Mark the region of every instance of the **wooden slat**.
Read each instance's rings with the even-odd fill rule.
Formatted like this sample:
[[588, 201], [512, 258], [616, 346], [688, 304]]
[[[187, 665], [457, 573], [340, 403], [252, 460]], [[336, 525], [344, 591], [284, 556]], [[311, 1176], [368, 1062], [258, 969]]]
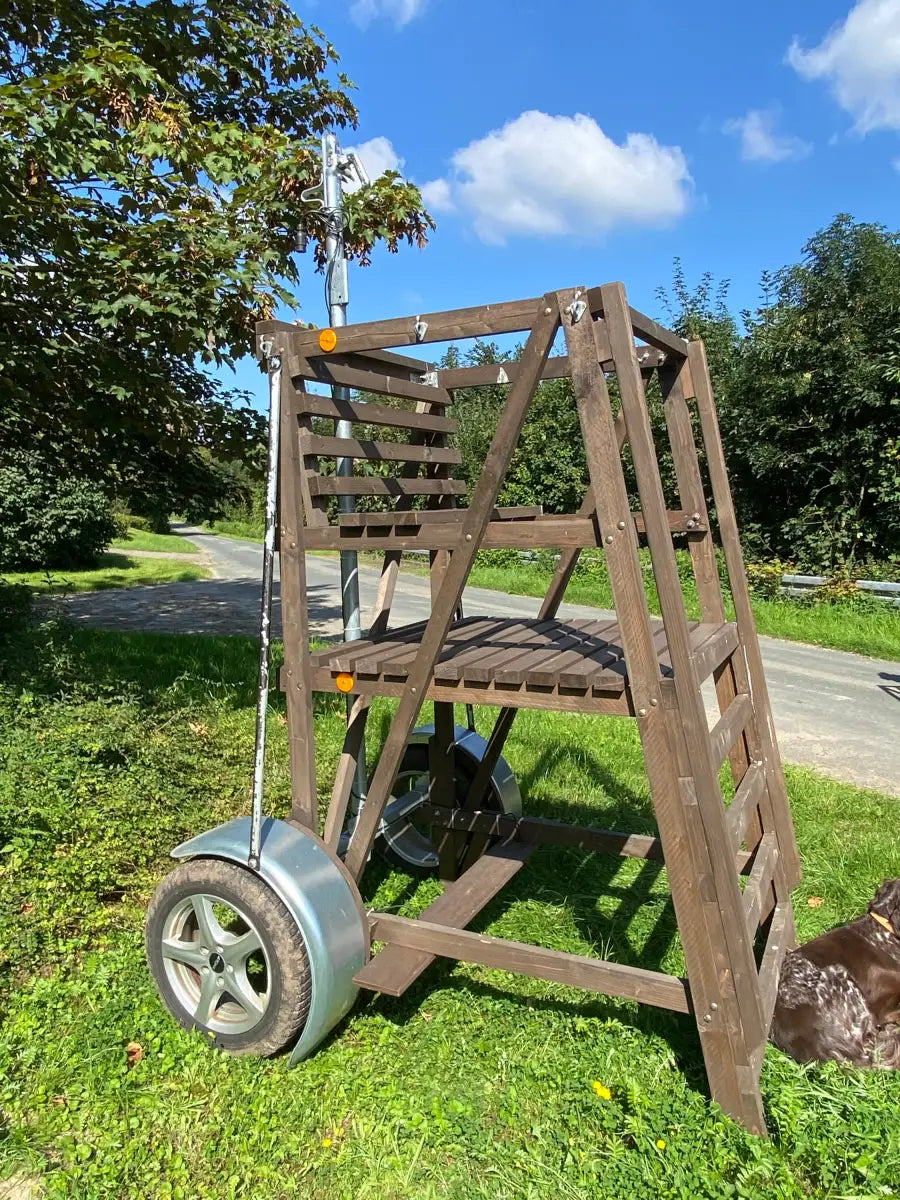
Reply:
[[778, 854], [776, 834], [772, 831], [764, 834], [755, 853], [753, 865], [743, 892], [743, 910], [748, 935], [752, 941], [755, 937], [765, 897], [773, 881]]
[[[407, 525], [412, 526], [431, 524], [442, 524], [457, 525], [465, 521], [466, 509], [431, 509], [429, 510], [410, 510], [390, 512], [339, 514], [338, 525], [344, 527], [381, 526], [391, 527]], [[542, 515], [542, 506], [522, 506], [494, 509], [491, 520], [528, 520]]]
[[[686, 358], [688, 347], [687, 342], [649, 317], [630, 306], [628, 310], [630, 327], [636, 337], [643, 339], [652, 347], [669, 354], [673, 354], [680, 359]], [[608, 316], [605, 310], [603, 296], [604, 288], [596, 287], [588, 290], [586, 299], [591, 314], [602, 315], [608, 321]], [[621, 288], [622, 284], [609, 284], [605, 288], [616, 287]]]
[[726, 829], [731, 847], [736, 851], [743, 840], [750, 816], [756, 809], [762, 797], [766, 784], [766, 774], [762, 763], [751, 763], [740, 782], [725, 815]]
[[[377, 373], [386, 373], [396, 377], [400, 374], [412, 381], [417, 381], [422, 375], [435, 371], [435, 363], [413, 358], [405, 354], [401, 354], [382, 349], [374, 349], [369, 351], [344, 354], [333, 354], [328, 361], [335, 360], [360, 370], [373, 371]], [[386, 367], [391, 367], [390, 371], [386, 371]]]
[[[519, 871], [537, 847], [520, 843], [491, 848], [458, 880], [446, 887], [442, 895], [424, 910], [421, 917], [444, 925], [465, 927]], [[389, 946], [377, 953], [353, 980], [358, 986], [400, 997], [437, 956], [425, 951], [397, 946]]]
[[689, 987], [686, 980], [656, 972], [456, 929], [440, 924], [390, 915], [372, 914], [373, 937], [423, 952], [450, 957], [570, 986], [579, 987], [683, 1013], [691, 1012]]
[[[712, 626], [713, 631], [693, 649], [693, 658], [698, 677], [701, 681], [707, 678], [737, 649], [739, 642], [736, 624], [728, 622]], [[701, 628], [709, 628], [706, 624]]]
[[[532, 328], [545, 302], [542, 297], [397, 318], [380, 321], [348, 325], [337, 331], [338, 339], [334, 353], [365, 352], [385, 348], [445, 341], [459, 338], [482, 337], [511, 332], [522, 332]], [[292, 328], [293, 340], [299, 354], [308, 357], [319, 357], [326, 353], [319, 346], [319, 330], [302, 330]], [[419, 335], [416, 331], [416, 325], [426, 327]]]
[[785, 953], [791, 949], [795, 939], [793, 911], [790, 900], [786, 899], [778, 903], [772, 917], [759, 974], [759, 988], [766, 1036], [770, 1027], [776, 1001], [780, 969]]
[[315, 435], [301, 434], [301, 451], [306, 454], [363, 459], [378, 461], [460, 464], [461, 458], [460, 450], [445, 447], [354, 439]]
[[[520, 817], [516, 815], [458, 808], [446, 817], [449, 827], [498, 838], [545, 845], [561, 845], [588, 851], [658, 861], [665, 861], [659, 837], [574, 825], [544, 818]], [[745, 852], [737, 852], [734, 857], [735, 871], [739, 874], [747, 873], [754, 856]], [[424, 820], [436, 819], [438, 815], [427, 805], [422, 805], [421, 814]]]
[[742, 733], [747, 722], [752, 715], [752, 706], [749, 696], [741, 694], [734, 698], [709, 735], [710, 748], [716, 771], [720, 767], [731, 748]]
[[335, 495], [403, 496], [424, 495], [462, 496], [468, 489], [463, 481], [437, 478], [361, 477], [312, 476], [309, 481], [311, 494], [320, 496]]
[[[310, 549], [402, 550], [433, 549], [457, 550], [465, 536], [465, 526], [461, 527], [452, 522], [433, 522], [414, 526], [342, 525], [317, 528], [308, 532], [308, 545]], [[598, 543], [596, 527], [592, 520], [585, 518], [572, 518], [566, 521], [543, 516], [525, 521], [513, 520], [491, 521], [485, 531], [479, 548], [595, 547]]]
[[357, 401], [305, 392], [300, 394], [295, 402], [295, 409], [299, 412], [329, 419], [417, 430], [429, 433], [456, 433], [458, 423], [451, 418], [412, 411], [370, 402]]
[[327, 384], [346, 387], [361, 391], [413, 400], [432, 405], [449, 406], [453, 399], [445, 388], [413, 381], [388, 373], [358, 369], [340, 362], [334, 362], [323, 357], [310, 360], [299, 359], [300, 373], [304, 378]]

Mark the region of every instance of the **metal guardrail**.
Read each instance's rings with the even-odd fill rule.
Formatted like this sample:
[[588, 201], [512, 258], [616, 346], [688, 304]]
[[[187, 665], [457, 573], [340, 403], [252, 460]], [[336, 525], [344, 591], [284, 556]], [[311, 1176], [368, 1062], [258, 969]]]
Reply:
[[[782, 578], [780, 592], [787, 595], [798, 596], [807, 596], [828, 582], [828, 577], [785, 574]], [[890, 603], [895, 607], [900, 607], [900, 582], [856, 580], [855, 585], [857, 589], [878, 599]]]

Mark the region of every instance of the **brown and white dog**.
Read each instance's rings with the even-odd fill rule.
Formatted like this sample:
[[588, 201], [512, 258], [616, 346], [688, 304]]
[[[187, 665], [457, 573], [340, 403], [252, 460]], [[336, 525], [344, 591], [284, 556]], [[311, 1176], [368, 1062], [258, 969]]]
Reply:
[[844, 926], [833, 929], [786, 955], [782, 967], [770, 1038], [779, 1048], [800, 1062], [840, 1060], [860, 1067], [900, 1068], [900, 878], [884, 882], [869, 905], [867, 914]]

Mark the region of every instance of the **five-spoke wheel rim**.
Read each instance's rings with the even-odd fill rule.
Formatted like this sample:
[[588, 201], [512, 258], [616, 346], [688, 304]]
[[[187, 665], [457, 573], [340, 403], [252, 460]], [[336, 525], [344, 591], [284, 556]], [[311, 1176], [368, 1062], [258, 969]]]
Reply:
[[161, 951], [167, 979], [178, 1001], [194, 1021], [218, 1033], [235, 1035], [248, 1032], [260, 1022], [268, 1006], [271, 975], [269, 958], [261, 938], [251, 919], [234, 904], [210, 892], [192, 894], [174, 906], [167, 916], [163, 927]]
[[438, 864], [438, 856], [435, 851], [430, 828], [417, 825], [415, 818], [416, 809], [428, 801], [429, 777], [428, 771], [410, 770], [398, 773], [392, 793], [393, 799], [386, 808], [380, 831], [386, 843], [401, 860], [418, 869], [428, 870], [435, 869]]

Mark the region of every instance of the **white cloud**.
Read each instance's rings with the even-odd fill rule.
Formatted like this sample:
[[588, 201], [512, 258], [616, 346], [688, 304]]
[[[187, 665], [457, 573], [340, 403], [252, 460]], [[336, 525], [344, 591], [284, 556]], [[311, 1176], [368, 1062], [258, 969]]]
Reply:
[[454, 208], [471, 216], [477, 235], [487, 242], [503, 242], [508, 235], [596, 237], [618, 224], [659, 225], [683, 216], [689, 204], [691, 179], [682, 149], [660, 145], [650, 134], [630, 133], [621, 146], [608, 137], [592, 118], [581, 113], [571, 117], [529, 111], [454, 153], [449, 176], [424, 185], [423, 194], [435, 208]]
[[724, 133], [739, 136], [741, 158], [747, 161], [756, 161], [772, 163], [792, 159], [803, 158], [811, 152], [812, 146], [798, 137], [774, 133], [774, 127], [777, 116], [776, 110], [757, 110], [748, 110], [744, 116], [727, 121], [722, 128]]
[[420, 186], [425, 207], [436, 212], [451, 212], [455, 210], [455, 206], [453, 202], [450, 185], [447, 179], [439, 178]]
[[365, 28], [375, 19], [384, 18], [392, 20], [398, 29], [403, 27], [423, 12], [428, 0], [355, 0], [350, 9], [351, 19], [358, 25]]
[[879, 128], [900, 129], [900, 0], [860, 0], [843, 21], [832, 28], [820, 44], [809, 50], [803, 49], [795, 38], [788, 51], [787, 62], [806, 80], [827, 80], [838, 103], [854, 118], [856, 131], [863, 134]]
[[[381, 135], [354, 147], [348, 147], [347, 152], [355, 152], [360, 159], [371, 181], [375, 180], [386, 170], [402, 171], [405, 160], [398, 155], [389, 139]], [[348, 194], [357, 191], [361, 184], [349, 173], [343, 180], [343, 191]]]

